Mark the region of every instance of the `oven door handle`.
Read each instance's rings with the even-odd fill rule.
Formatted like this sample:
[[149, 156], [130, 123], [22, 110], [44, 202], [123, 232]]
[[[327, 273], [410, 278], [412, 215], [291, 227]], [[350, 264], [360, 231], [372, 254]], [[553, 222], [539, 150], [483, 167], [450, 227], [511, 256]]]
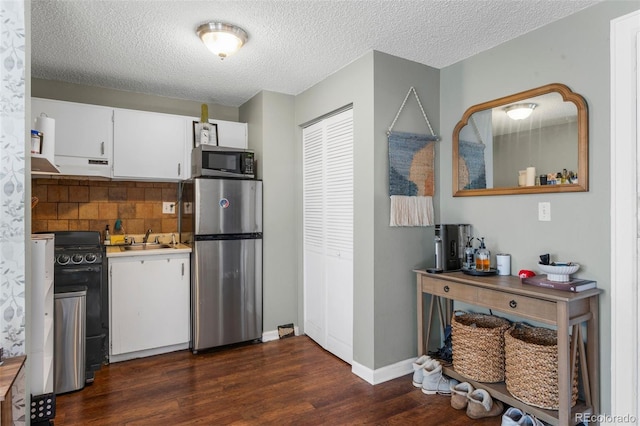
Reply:
[[61, 268], [54, 272], [65, 273], [88, 272], [100, 272], [101, 268], [101, 266], [84, 266], [86, 267], [68, 268]]

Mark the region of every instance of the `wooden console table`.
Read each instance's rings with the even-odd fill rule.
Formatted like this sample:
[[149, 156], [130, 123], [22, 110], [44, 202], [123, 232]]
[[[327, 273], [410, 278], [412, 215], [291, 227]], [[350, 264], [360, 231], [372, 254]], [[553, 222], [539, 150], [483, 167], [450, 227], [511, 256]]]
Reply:
[[0, 367], [0, 406], [1, 416], [0, 424], [3, 426], [13, 424], [12, 411], [12, 388], [16, 379], [24, 365], [27, 356], [21, 356], [4, 359], [4, 363]]
[[[449, 367], [443, 368], [446, 375], [462, 382], [469, 382], [475, 387], [484, 388], [495, 398], [535, 416], [545, 422], [555, 425], [575, 425], [581, 422], [578, 415], [599, 415], [599, 355], [598, 300], [601, 289], [592, 289], [577, 293], [556, 290], [521, 284], [520, 278], [512, 276], [472, 276], [459, 272], [432, 274], [422, 270], [415, 270], [417, 277], [417, 301], [418, 355], [427, 354], [433, 313], [438, 309], [442, 328], [450, 323], [453, 301], [458, 301], [557, 327], [559, 410], [547, 410], [530, 406], [516, 399], [508, 392], [504, 383], [480, 383], [468, 379]], [[578, 373], [574, 367], [577, 359], [580, 367], [585, 401], [579, 400], [574, 407], [570, 407], [572, 377]], [[424, 315], [424, 293], [432, 296], [426, 325]], [[582, 324], [586, 324], [586, 337], [582, 331]]]

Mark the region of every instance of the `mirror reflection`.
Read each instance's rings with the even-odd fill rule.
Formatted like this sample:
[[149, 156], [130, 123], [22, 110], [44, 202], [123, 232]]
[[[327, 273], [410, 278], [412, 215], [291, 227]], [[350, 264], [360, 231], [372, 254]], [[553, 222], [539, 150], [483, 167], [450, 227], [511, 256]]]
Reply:
[[586, 104], [582, 97], [572, 92], [565, 85], [553, 84], [472, 107], [468, 109], [454, 132], [454, 195], [496, 195], [525, 192], [566, 192], [587, 190], [587, 126]]

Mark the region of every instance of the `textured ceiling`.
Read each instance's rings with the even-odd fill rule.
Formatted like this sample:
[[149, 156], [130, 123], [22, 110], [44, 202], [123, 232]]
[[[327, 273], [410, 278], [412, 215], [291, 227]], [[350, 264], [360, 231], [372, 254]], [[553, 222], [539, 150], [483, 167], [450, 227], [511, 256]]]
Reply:
[[[438, 68], [449, 65], [597, 3], [602, 0], [426, 0], [422, 1], [354, 0], [191, 1], [181, 0], [165, 1], [31, 0], [32, 77], [63, 81], [238, 107], [262, 89], [295, 95], [310, 87], [371, 50], [376, 50]], [[249, 42], [236, 54], [222, 61], [210, 53], [195, 34], [197, 25], [213, 20], [240, 25], [249, 35]]]

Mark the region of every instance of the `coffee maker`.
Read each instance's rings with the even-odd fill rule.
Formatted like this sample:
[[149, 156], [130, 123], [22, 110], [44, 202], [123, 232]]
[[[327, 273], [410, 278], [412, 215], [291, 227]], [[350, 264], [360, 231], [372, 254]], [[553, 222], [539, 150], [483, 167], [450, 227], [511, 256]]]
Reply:
[[427, 272], [436, 273], [459, 270], [462, 266], [464, 257], [464, 250], [467, 240], [471, 235], [471, 225], [467, 224], [435, 224], [435, 268], [427, 268]]

